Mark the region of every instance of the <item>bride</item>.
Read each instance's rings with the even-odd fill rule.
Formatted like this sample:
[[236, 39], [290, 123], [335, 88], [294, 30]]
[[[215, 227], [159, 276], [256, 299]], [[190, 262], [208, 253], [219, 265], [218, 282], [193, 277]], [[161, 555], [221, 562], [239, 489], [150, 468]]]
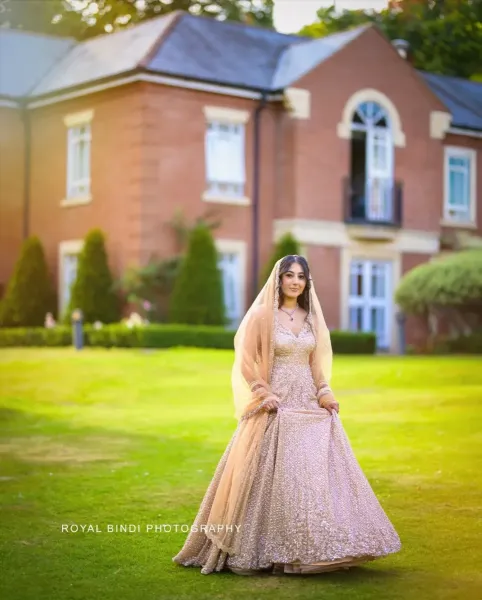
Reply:
[[300, 574], [317, 573], [354, 566], [399, 551], [401, 543], [398, 535], [379, 503], [355, 456], [338, 415], [339, 406], [329, 386], [332, 364], [332, 352], [330, 338], [306, 259], [297, 255], [289, 255], [277, 261], [267, 281], [240, 324], [234, 339], [235, 355], [232, 371], [232, 387], [238, 425], [219, 462], [183, 547], [172, 560], [180, 565], [201, 567], [202, 575], [227, 570], [246, 575], [263, 572]]

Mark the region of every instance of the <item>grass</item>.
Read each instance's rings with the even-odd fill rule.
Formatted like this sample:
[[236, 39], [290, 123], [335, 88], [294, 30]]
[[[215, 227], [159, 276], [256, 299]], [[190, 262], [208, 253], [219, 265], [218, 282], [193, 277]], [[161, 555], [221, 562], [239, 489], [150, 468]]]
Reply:
[[[235, 599], [250, 595], [254, 598], [348, 600], [470, 600], [482, 597], [482, 526], [482, 369], [477, 358], [340, 357], [335, 360], [334, 388], [341, 406], [340, 416], [358, 460], [403, 542], [401, 552], [350, 570], [305, 577], [280, 576], [243, 577], [228, 573], [201, 576], [199, 569], [179, 567], [170, 561], [184, 543], [185, 532], [146, 532], [147, 524], [191, 524], [218, 461], [235, 428], [230, 391], [231, 352], [180, 348], [154, 352], [90, 349], [77, 353], [69, 349], [9, 349], [0, 351], [1, 499], [1, 597], [10, 600], [88, 600]], [[62, 524], [97, 525], [102, 532], [61, 532]], [[108, 524], [139, 524], [140, 532], [107, 532]]]

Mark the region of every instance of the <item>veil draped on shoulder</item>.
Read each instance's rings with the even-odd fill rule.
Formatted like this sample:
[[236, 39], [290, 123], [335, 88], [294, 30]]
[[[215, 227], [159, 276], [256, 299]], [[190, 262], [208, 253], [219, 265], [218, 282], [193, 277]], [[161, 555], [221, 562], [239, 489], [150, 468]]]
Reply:
[[[232, 385], [235, 413], [238, 425], [207, 521], [206, 536], [221, 550], [233, 555], [239, 552], [240, 535], [249, 493], [257, 468], [261, 443], [269, 415], [263, 408], [265, 402], [276, 397], [270, 386], [274, 357], [274, 327], [280, 299], [280, 265], [283, 259], [279, 259], [274, 266], [268, 279], [244, 317], [238, 328], [234, 340], [235, 357], [232, 372]], [[311, 278], [309, 293], [309, 302], [307, 319], [316, 340], [315, 350], [311, 353], [310, 362], [317, 391], [324, 384], [330, 383], [332, 368], [332, 352], [330, 334]]]

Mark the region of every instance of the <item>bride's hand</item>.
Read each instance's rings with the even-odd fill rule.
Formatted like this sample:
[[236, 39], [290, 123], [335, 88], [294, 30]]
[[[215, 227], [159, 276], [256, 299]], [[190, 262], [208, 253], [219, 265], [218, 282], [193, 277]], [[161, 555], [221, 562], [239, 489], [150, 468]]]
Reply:
[[339, 412], [339, 403], [335, 399], [333, 393], [327, 393], [320, 398], [319, 403], [320, 407], [327, 409], [330, 413], [330, 414], [334, 411]]
[[279, 406], [279, 401], [275, 399], [270, 399], [272, 400], [267, 401], [265, 405], [263, 407], [265, 411], [269, 412], [273, 410], [277, 410]]

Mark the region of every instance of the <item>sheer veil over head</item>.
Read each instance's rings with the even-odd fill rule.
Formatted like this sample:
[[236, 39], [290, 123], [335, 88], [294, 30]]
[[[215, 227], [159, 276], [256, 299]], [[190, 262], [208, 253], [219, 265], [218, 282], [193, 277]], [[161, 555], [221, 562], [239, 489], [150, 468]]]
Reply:
[[[207, 521], [206, 536], [221, 550], [231, 554], [239, 553], [241, 537], [237, 526], [244, 522], [248, 497], [257, 469], [261, 444], [269, 415], [268, 411], [262, 410], [264, 402], [276, 397], [270, 386], [274, 355], [274, 328], [279, 306], [281, 288], [280, 267], [289, 267], [298, 256], [290, 255], [277, 261], [268, 279], [241, 322], [234, 338], [235, 357], [232, 372], [232, 385], [235, 409], [235, 416], [238, 420], [238, 426], [229, 447], [227, 460], [221, 475]], [[324, 383], [329, 383], [332, 367], [332, 353], [330, 335], [311, 277], [306, 283], [307, 289], [304, 298], [308, 297], [306, 318], [315, 337], [316, 345], [310, 356], [310, 364], [317, 389]]]
[[[234, 338], [235, 358], [232, 370], [232, 385], [236, 419], [246, 417], [253, 413], [263, 400], [267, 400], [272, 396], [270, 385], [274, 354], [274, 342], [273, 337], [275, 320], [277, 316], [280, 301], [281, 285], [280, 267], [285, 265], [288, 269], [298, 255], [289, 255], [276, 262], [268, 279], [241, 322]], [[311, 327], [316, 341], [316, 347], [310, 359], [317, 388], [323, 381], [329, 382], [332, 370], [332, 352], [330, 334], [324, 318], [323, 312], [315, 290], [312, 275], [306, 283], [308, 304], [305, 308], [308, 313], [306, 319]]]

